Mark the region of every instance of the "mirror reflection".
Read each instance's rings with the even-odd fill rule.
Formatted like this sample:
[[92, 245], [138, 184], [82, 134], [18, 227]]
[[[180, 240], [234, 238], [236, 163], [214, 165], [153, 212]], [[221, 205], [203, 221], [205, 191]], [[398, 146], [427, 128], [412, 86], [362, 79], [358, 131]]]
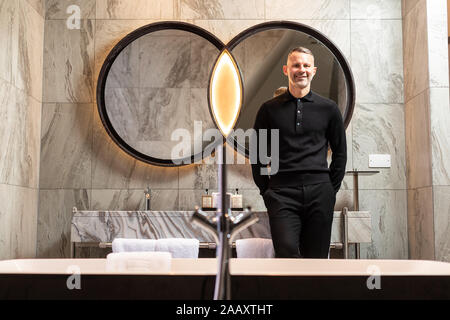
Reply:
[[[186, 144], [190, 144], [186, 150], [202, 150], [204, 144], [209, 142], [202, 142], [201, 136], [202, 132], [209, 128], [216, 128], [209, 112], [207, 93], [210, 71], [220, 51], [212, 43], [198, 35], [187, 31], [179, 30], [160, 30], [145, 35], [137, 39], [124, 48], [114, 61], [107, 77], [105, 88], [105, 100], [106, 110], [113, 127], [119, 135], [129, 146], [142, 153], [154, 158], [177, 160], [171, 155], [172, 149], [175, 145], [180, 146], [181, 141], [171, 141], [171, 135], [177, 129], [183, 129], [189, 132], [191, 140], [182, 140]], [[179, 159], [189, 155], [182, 154]], [[194, 141], [199, 145], [195, 146]]]
[[283, 73], [283, 67], [286, 63], [288, 54], [292, 48], [300, 46], [310, 49], [313, 53], [317, 72], [311, 84], [311, 90], [318, 94], [336, 102], [343, 116], [347, 105], [347, 89], [344, 73], [338, 61], [327, 47], [315, 38], [303, 32], [289, 29], [282, 30], [278, 29], [261, 31], [248, 37], [236, 45], [231, 51], [241, 69], [244, 85], [244, 100], [239, 119], [235, 127], [245, 130], [252, 128], [259, 108], [264, 102], [272, 98], [279, 87], [288, 87], [288, 78]]

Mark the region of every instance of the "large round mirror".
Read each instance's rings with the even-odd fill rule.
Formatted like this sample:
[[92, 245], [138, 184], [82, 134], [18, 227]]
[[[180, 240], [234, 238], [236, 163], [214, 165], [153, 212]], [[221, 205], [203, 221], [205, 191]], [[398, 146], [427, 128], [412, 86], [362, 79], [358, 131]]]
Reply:
[[[302, 24], [284, 21], [276, 21], [256, 25], [242, 32], [225, 45], [212, 34], [199, 27], [184, 22], [158, 22], [138, 29], [123, 38], [112, 50], [103, 64], [99, 77], [97, 89], [97, 99], [100, 116], [108, 133], [121, 148], [134, 157], [148, 163], [166, 166], [173, 166], [196, 162], [201, 159], [206, 146], [212, 149], [220, 143], [221, 139], [204, 141], [203, 133], [208, 129], [216, 127], [208, 106], [208, 86], [214, 64], [224, 48], [231, 52], [242, 75], [244, 97], [239, 117], [234, 128], [246, 130], [252, 127], [258, 110], [262, 103], [272, 98], [276, 89], [289, 84], [282, 70], [290, 50], [298, 46], [308, 47], [313, 53], [315, 64], [318, 68], [311, 87], [313, 91], [336, 102], [340, 109], [347, 128], [352, 115], [355, 99], [353, 77], [348, 63], [338, 48], [326, 37], [316, 30]], [[240, 146], [231, 134], [228, 139], [240, 153], [249, 156], [248, 140]], [[181, 135], [189, 139], [179, 139]]]
[[[257, 113], [261, 105], [278, 94], [277, 89], [281, 88], [286, 89], [289, 81], [283, 72], [283, 67], [286, 63], [288, 54], [294, 47], [306, 47], [312, 51], [317, 72], [311, 84], [311, 90], [320, 95], [336, 102], [343, 116], [345, 127], [349, 124], [354, 104], [354, 89], [353, 78], [348, 63], [340, 51], [332, 42], [319, 32], [304, 25], [291, 22], [269, 22], [249, 28], [231, 40], [228, 46], [241, 70], [244, 86], [244, 99], [239, 118], [234, 128], [246, 130], [253, 127]], [[229, 142], [234, 143], [234, 147], [248, 157], [248, 138], [245, 142], [245, 146], [240, 145], [230, 137]]]
[[182, 23], [157, 23], [137, 30], [128, 36], [123, 43], [118, 44], [104, 64], [99, 81], [103, 90], [98, 92], [100, 98], [99, 109], [102, 120], [109, 134], [122, 149], [141, 160], [151, 164], [172, 166], [178, 163], [191, 163], [201, 158], [202, 150], [212, 141], [203, 141], [202, 132], [216, 126], [210, 115], [207, 96], [210, 71], [222, 48], [223, 44], [212, 35], [201, 29], [191, 25]]

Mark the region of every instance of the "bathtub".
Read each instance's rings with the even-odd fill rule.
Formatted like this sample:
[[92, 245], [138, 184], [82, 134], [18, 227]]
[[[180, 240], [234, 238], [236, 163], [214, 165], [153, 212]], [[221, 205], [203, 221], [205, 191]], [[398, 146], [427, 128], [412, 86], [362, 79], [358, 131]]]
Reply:
[[[232, 299], [450, 299], [450, 263], [416, 260], [351, 260], [331, 259], [327, 260], [315, 259], [230, 259]], [[136, 271], [118, 272], [106, 270], [106, 259], [21, 259], [0, 261], [0, 299], [199, 299], [212, 299], [213, 295], [217, 262], [215, 258], [202, 259], [172, 259], [171, 270], [167, 272], [148, 272]]]

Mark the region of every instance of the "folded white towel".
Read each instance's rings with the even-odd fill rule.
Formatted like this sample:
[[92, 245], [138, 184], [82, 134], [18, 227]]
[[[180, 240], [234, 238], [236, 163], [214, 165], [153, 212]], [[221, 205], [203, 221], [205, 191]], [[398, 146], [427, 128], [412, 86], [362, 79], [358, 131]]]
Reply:
[[119, 238], [115, 238], [112, 243], [112, 249], [113, 253], [122, 252], [128, 252], [149, 251], [158, 251], [156, 245], [157, 244], [155, 239], [131, 239]]
[[246, 239], [239, 239], [235, 241], [236, 247], [237, 258], [274, 258], [275, 256], [274, 250], [273, 243], [271, 239], [257, 238], [248, 238]]
[[173, 238], [165, 238], [163, 239], [157, 239], [157, 247], [158, 251], [166, 251], [171, 253], [173, 258], [198, 258], [199, 250], [199, 239]]
[[106, 271], [115, 271], [122, 272], [126, 271], [137, 272], [170, 272], [171, 268], [171, 254], [168, 252], [122, 252], [118, 253], [111, 253], [107, 255], [106, 264]]
[[133, 239], [115, 238], [112, 243], [112, 249], [113, 253], [124, 252], [138, 252], [143, 251], [148, 252], [152, 251], [169, 252], [171, 253], [173, 258], [198, 258], [199, 250], [199, 240], [197, 239], [174, 238], [154, 239]]

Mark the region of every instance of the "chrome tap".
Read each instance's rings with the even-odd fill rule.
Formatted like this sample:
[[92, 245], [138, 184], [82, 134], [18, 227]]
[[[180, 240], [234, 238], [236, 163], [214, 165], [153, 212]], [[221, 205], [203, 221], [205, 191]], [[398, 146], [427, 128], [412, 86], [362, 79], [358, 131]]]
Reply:
[[151, 204], [150, 202], [151, 198], [150, 195], [150, 191], [151, 191], [149, 187], [146, 187], [148, 188], [144, 191], [145, 199], [145, 210], [148, 211], [149, 211], [151, 207], [150, 204]]

